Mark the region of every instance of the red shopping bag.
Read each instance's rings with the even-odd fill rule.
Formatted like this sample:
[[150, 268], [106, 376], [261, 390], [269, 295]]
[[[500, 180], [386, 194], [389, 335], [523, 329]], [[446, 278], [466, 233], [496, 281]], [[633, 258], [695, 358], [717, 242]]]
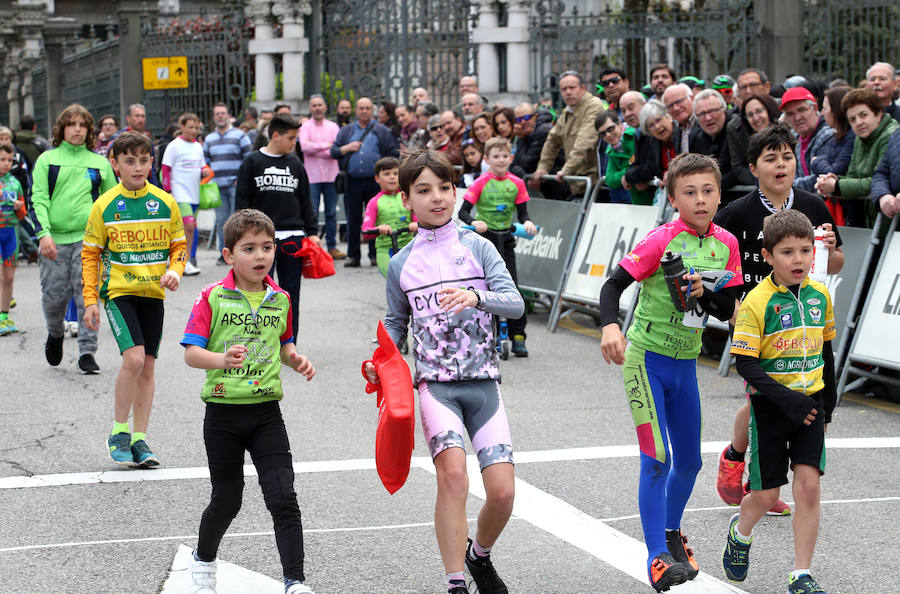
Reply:
[[298, 248], [294, 241], [288, 241], [281, 243], [279, 247], [283, 252], [296, 258], [303, 258], [302, 275], [305, 278], [310, 278], [315, 279], [327, 277], [335, 274], [334, 262], [332, 256], [324, 249], [314, 244], [305, 237]]
[[409, 473], [412, 453], [414, 446], [415, 408], [412, 379], [408, 366], [380, 320], [377, 330], [378, 346], [370, 360], [363, 363], [363, 376], [366, 363], [370, 361], [374, 364], [379, 380], [378, 384], [367, 383], [365, 389], [367, 393], [377, 392], [378, 420], [375, 443], [375, 455], [377, 471], [382, 482], [389, 493], [393, 494], [404, 485]]

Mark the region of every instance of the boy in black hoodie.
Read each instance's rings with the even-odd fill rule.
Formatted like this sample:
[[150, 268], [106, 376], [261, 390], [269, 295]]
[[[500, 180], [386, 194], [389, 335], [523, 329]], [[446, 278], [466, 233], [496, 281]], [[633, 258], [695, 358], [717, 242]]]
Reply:
[[254, 207], [269, 216], [275, 224], [276, 248], [275, 261], [270, 276], [277, 270], [279, 286], [289, 294], [291, 302], [293, 335], [296, 342], [298, 323], [300, 283], [303, 259], [296, 256], [304, 238], [321, 248], [321, 241], [317, 234], [317, 221], [310, 199], [308, 178], [302, 163], [293, 152], [300, 124], [288, 114], [276, 114], [268, 126], [269, 140], [267, 145], [252, 153], [243, 160], [238, 173], [235, 200], [235, 210]]

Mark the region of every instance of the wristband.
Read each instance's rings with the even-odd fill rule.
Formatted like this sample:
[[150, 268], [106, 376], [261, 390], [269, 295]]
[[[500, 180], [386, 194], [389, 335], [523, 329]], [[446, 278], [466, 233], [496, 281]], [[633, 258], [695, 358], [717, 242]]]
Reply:
[[477, 301], [475, 305], [476, 309], [477, 308], [481, 305], [481, 298], [479, 294], [476, 290], [472, 289], [470, 289], [476, 296]]

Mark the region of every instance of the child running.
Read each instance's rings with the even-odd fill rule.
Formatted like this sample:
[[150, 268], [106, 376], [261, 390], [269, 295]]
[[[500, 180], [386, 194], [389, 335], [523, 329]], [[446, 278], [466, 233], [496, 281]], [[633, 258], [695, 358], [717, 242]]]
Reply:
[[201, 178], [212, 174], [211, 168], [206, 164], [202, 143], [198, 138], [201, 126], [200, 118], [195, 114], [187, 112], [180, 116], [179, 123], [181, 132], [167, 147], [163, 156], [162, 171], [162, 180], [164, 189], [172, 194], [179, 206], [183, 220], [189, 257], [185, 265], [184, 274], [190, 276], [199, 274], [201, 270], [197, 267], [196, 254], [199, 236], [196, 232], [196, 223], [195, 216], [199, 206], [199, 189]]
[[[639, 504], [644, 537], [648, 552], [647, 567], [650, 584], [658, 593], [695, 577], [700, 570], [681, 528], [682, 516], [701, 465], [701, 410], [695, 363], [700, 351], [702, 332], [708, 313], [723, 321], [731, 318], [741, 282], [738, 246], [734, 236], [711, 222], [720, 201], [721, 174], [715, 160], [707, 156], [687, 153], [674, 158], [668, 172], [667, 190], [670, 204], [679, 211], [679, 218], [653, 230], [624, 257], [601, 291], [602, 351], [605, 361], [623, 365], [623, 379], [638, 438], [640, 453]], [[687, 273], [682, 276], [699, 306], [684, 313], [674, 306], [660, 260], [670, 252], [681, 257]], [[628, 346], [618, 324], [617, 313], [621, 293], [635, 281], [643, 283], [633, 323], [628, 330]]]
[[[797, 163], [795, 155], [796, 141], [786, 126], [775, 124], [750, 137], [748, 149], [749, 170], [758, 180], [759, 187], [740, 199], [734, 201], [717, 213], [714, 221], [737, 237], [741, 251], [741, 262], [744, 279], [743, 291], [745, 296], [771, 273], [771, 267], [761, 256], [764, 217], [779, 211], [793, 209], [803, 213], [814, 226], [825, 229], [824, 243], [829, 250], [828, 273], [835, 274], [841, 271], [844, 261], [841, 237], [827, 206], [820, 196], [792, 187]], [[735, 416], [732, 440], [719, 456], [716, 490], [724, 502], [730, 505], [739, 505], [747, 490], [743, 482], [745, 452], [748, 446], [748, 430], [750, 414], [749, 396]], [[767, 514], [772, 515], [790, 515], [791, 508], [781, 500], [777, 500]]]
[[298, 354], [292, 339], [291, 299], [268, 275], [275, 258], [275, 227], [270, 218], [257, 209], [241, 209], [229, 217], [223, 227], [224, 239], [223, 258], [232, 268], [223, 279], [206, 287], [195, 301], [182, 341], [188, 366], [208, 370], [201, 397], [207, 403], [203, 429], [212, 486], [212, 497], [201, 518], [197, 547], [191, 564], [192, 594], [215, 594], [216, 556], [221, 539], [242, 505], [244, 451], [248, 451], [256, 468], [266, 505], [273, 518], [276, 543], [281, 560], [286, 594], [313, 593], [305, 584], [302, 522], [296, 495], [290, 446], [278, 400], [283, 397], [280, 369], [284, 364], [311, 381], [316, 371], [306, 356]]
[[[529, 235], [534, 235], [538, 229], [528, 216], [527, 205], [529, 198], [524, 182], [509, 171], [512, 157], [509, 141], [500, 137], [493, 137], [485, 145], [485, 158], [489, 167], [488, 172], [477, 179], [464, 196], [464, 201], [459, 213], [460, 220], [474, 226], [476, 232], [482, 234], [493, 243], [501, 255], [513, 281], [517, 283], [515, 250], [516, 240], [510, 232], [516, 214]], [[509, 332], [513, 338], [512, 351], [516, 357], [528, 357], [528, 351], [525, 344], [527, 319], [524, 313], [517, 318], [508, 320]], [[477, 204], [476, 216], [471, 215], [471, 208]]]
[[23, 189], [19, 181], [10, 173], [15, 155], [15, 150], [11, 144], [0, 144], [0, 260], [2, 264], [0, 268], [0, 335], [18, 332], [18, 328], [9, 317], [9, 312], [13, 289], [18, 250], [17, 229], [19, 222], [26, 214], [25, 199]]
[[[509, 591], [494, 569], [490, 553], [512, 512], [514, 495], [513, 453], [508, 422], [499, 389], [498, 357], [493, 343], [492, 316], [521, 317], [525, 305], [496, 249], [483, 237], [458, 227], [452, 220], [455, 200], [454, 169], [446, 157], [436, 151], [423, 151], [406, 158], [399, 169], [399, 182], [404, 204], [419, 218], [416, 238], [390, 261], [387, 284], [388, 309], [385, 326], [398, 347], [405, 343], [411, 317], [416, 364], [415, 380], [418, 389], [423, 429], [436, 469], [438, 494], [435, 509], [435, 530], [450, 594], [468, 594], [464, 568], [469, 569], [480, 594], [505, 594]], [[487, 499], [479, 515], [475, 540], [467, 539], [466, 499], [468, 490], [464, 434], [468, 430], [482, 473]], [[370, 362], [364, 371], [372, 383], [379, 381]]]
[[814, 231], [809, 219], [799, 211], [790, 208], [768, 216], [764, 220], [762, 255], [773, 272], [748, 293], [738, 312], [731, 352], [735, 355], [738, 372], [746, 380], [751, 402], [749, 459], [750, 493], [741, 500], [740, 512], [731, 517], [723, 558], [723, 567], [728, 578], [741, 583], [747, 577], [753, 528], [778, 499], [781, 486], [788, 483], [787, 474], [789, 466], [793, 471], [794, 519], [794, 569], [788, 577], [788, 594], [824, 593], [809, 573], [820, 519], [820, 478], [825, 468], [824, 436], [836, 402], [834, 362], [831, 342], [836, 334], [831, 298], [825, 286], [808, 278], [813, 258]]
[[377, 265], [383, 276], [387, 277], [389, 263], [393, 246], [391, 235], [394, 231], [398, 231], [397, 242], [398, 251], [412, 240], [414, 234], [417, 230], [416, 218], [403, 204], [398, 181], [400, 162], [396, 157], [383, 157], [374, 164], [375, 180], [382, 190], [367, 202], [362, 225], [362, 233], [371, 237], [377, 234], [375, 241]]
[[[113, 142], [109, 155], [121, 181], [94, 203], [88, 219], [82, 252], [83, 296], [85, 307], [85, 323], [93, 331], [99, 330], [98, 298], [104, 302], [108, 319], [122, 357], [122, 364], [116, 380], [114, 392], [114, 422], [107, 444], [112, 462], [125, 467], [155, 467], [161, 462], [145, 442], [154, 393], [154, 372], [163, 328], [165, 289], [177, 291], [185, 264], [185, 240], [182, 219], [176, 203], [170, 195], [146, 182], [152, 163], [152, 145], [147, 135], [126, 131]], [[133, 411], [133, 432], [129, 431], [128, 418]]]

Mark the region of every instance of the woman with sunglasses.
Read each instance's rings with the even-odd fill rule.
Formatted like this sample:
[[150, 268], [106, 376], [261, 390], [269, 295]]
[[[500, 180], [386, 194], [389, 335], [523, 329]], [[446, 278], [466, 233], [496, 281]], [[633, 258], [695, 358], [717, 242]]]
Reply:
[[616, 203], [651, 204], [653, 197], [653, 191], [649, 190], [625, 189], [622, 182], [623, 177], [635, 154], [635, 129], [628, 126], [621, 122], [615, 110], [611, 109], [598, 113], [594, 124], [599, 136], [598, 149], [598, 162], [600, 166], [600, 175], [605, 177], [605, 182], [609, 190], [610, 202]]

